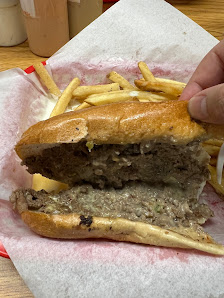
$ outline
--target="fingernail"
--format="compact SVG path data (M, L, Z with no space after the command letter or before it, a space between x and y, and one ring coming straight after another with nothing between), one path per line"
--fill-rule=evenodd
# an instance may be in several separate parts
M190 99L188 106L188 108L190 115L194 118L201 120L205 120L209 115L208 116L207 103L207 97L203 95L204 96L196 96Z

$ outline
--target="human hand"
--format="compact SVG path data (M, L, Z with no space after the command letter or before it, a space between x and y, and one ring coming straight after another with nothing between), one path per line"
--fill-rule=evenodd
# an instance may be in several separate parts
M188 108L191 116L196 119L206 122L220 124L224 124L224 40L218 44L206 55L197 68L183 92L179 100L189 100Z

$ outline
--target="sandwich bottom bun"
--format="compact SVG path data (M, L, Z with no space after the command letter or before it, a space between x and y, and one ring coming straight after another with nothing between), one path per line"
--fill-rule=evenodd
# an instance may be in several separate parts
M50 215L29 211L25 211L21 215L23 221L36 233L44 237L63 239L76 239L99 238L138 243L158 246L191 249L197 249L211 254L224 255L224 247L214 242L209 235L202 231L199 235L189 228L182 228L176 229L176 232L140 222L136 222L120 218L112 219L113 218L108 218L85 216L76 214L56 215ZM203 241L199 240L203 238Z

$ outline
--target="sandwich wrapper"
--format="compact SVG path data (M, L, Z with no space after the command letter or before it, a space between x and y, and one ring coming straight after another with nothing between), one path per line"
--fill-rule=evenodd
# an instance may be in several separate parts
M20 137L22 132L32 124L49 116L55 100L46 95L46 91L37 80L36 74L27 75L18 68L0 73L1 109L0 135L1 139L0 162L0 238L16 268L35 297L125 297L224 297L224 257L208 255L199 251L153 247L151 246L101 240L58 240L39 237L29 230L12 210L8 198L12 190L21 187L30 187L32 178L19 165L20 161L13 151L13 147ZM120 0L120 1L58 51L47 63L59 88L64 89L74 76L79 76L83 83L94 84L107 83L106 74L113 69L122 74L131 81L140 75L137 64L141 60L147 62L155 75L187 82L195 68L204 56L218 41L197 25L170 5L162 0ZM205 229L218 241L224 245L224 203L215 193L212 187L207 185L201 197L202 201L207 201L216 216L205 224Z

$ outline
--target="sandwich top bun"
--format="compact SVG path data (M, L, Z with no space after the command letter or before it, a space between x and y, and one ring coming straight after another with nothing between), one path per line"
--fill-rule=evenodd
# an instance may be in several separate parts
M212 127L212 134L216 134L217 126L211 125L203 126L191 119L187 109L187 102L183 101L168 101L170 102L152 103L131 102L117 103L104 106L91 107L83 110L66 113L38 123L27 130L23 135L21 139L16 146L15 150L21 159L28 157L31 153L38 152L51 146L56 143L76 143L80 141L89 141L95 144L133 144L154 139L169 138L171 142L186 144L195 139L205 138L207 129ZM219 126L220 135L223 131L223 126Z

